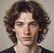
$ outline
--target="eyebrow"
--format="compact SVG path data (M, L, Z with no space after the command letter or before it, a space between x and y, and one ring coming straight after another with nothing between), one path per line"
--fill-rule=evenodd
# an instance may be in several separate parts
M17 24L21 24L19 23L24 24L24 22L18 21L14 22Z
M33 21L29 22L29 24L36 23L38 22L36 21ZM17 21L14 23L25 23L22 21Z
M33 21L28 24L37 24L37 21Z

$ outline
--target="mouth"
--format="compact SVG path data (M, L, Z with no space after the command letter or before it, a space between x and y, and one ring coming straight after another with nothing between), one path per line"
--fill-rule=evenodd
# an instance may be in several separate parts
M23 40L28 41L30 41L32 37L23 37L22 36Z

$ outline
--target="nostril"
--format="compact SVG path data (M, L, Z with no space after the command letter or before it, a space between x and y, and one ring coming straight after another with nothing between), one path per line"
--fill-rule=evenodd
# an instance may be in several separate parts
M30 34L30 30L27 29L27 31L25 28L24 33L26 35L30 35L31 33Z
M25 35L30 35L32 33L28 32L24 32Z
M30 29L28 25L25 25L23 31L25 35L30 35L31 33L30 34Z
M29 29L25 29L24 32L25 35L30 35L31 34Z

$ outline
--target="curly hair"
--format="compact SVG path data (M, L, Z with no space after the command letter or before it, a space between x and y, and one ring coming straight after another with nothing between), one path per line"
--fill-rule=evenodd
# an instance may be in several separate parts
M50 24L50 20L48 15L46 11L45 13L45 11L41 5L35 1L18 1L16 2L12 5L10 9L7 10L9 11L7 11L5 16L4 17L4 21L6 28L6 30L9 34L9 36L13 43L17 43L17 40L15 32L12 31L13 27L14 28L15 21L18 17L19 18L21 12L31 12L34 20L36 20L39 24L39 25L42 30L38 32L38 38L37 42L39 43L45 38L46 34L48 31L48 25Z

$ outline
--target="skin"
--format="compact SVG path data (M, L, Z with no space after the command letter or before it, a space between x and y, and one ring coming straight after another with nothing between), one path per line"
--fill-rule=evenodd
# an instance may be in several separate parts
M17 37L17 45L14 47L15 48L15 51L20 51L20 48L22 52L19 52L19 53L22 53L23 52L23 53L27 53L28 52L28 53L31 53L37 50L38 51L40 49L37 46L38 31L40 31L40 27L39 27L39 24L35 20L33 20L33 18L32 18L32 13L29 13L29 12L23 12L20 14L19 18L17 18L17 20L15 20L15 25L14 25L14 29L13 30L16 33L16 37ZM21 48L22 48L22 49ZM38 49L38 50L37 49ZM24 52L23 52L24 51ZM37 53L38 53L38 52Z

